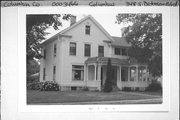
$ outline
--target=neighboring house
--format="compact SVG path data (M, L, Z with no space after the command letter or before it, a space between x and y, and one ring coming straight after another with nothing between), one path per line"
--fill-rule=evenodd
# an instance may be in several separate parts
M133 89L139 88L137 89L143 90L149 85L147 68L146 64L139 63L135 60L129 58L128 53L128 49L131 45L122 37L116 37L110 36L108 32L90 15L76 22L76 18L74 15L71 19L71 24L70 26L42 43L42 53L45 57L40 60L40 81L53 81L57 82L60 86L60 90L77 90L82 88L87 87L91 90L101 90L105 83L106 78L107 64L108 59L110 57L113 68L113 78L112 76L113 85L117 86L119 89L123 89L125 87L129 87Z

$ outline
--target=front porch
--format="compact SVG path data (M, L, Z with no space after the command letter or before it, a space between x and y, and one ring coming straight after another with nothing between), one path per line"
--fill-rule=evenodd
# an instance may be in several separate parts
M112 69L113 77L112 75L112 80L113 86L116 86L121 90L125 88L130 88L133 90L137 90L137 89L141 90L145 90L145 88L149 85L148 76L148 72L147 65L145 64L141 64L134 62L126 60L124 60L116 58L109 58L111 59ZM85 83L87 87L92 87L96 88L101 91L105 83L106 77L107 67L106 69L108 58L106 57L92 57L94 58L90 58L85 61Z

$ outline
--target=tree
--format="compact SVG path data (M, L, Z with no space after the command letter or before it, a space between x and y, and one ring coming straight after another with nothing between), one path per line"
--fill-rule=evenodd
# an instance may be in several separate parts
M129 50L129 55L134 58L141 62L148 63L150 72L153 76L161 76L162 74L162 14L118 14L116 17L116 23L119 24L125 24L128 26L124 29L124 33L123 34L127 41L131 43L133 45L132 46Z
M26 42L27 42L26 46L27 50L26 51L27 59L27 63L35 58L39 59L40 58L42 57L40 53L40 43L44 40L46 35L50 33L48 33L46 32L47 28L49 28L51 26L56 30L58 30L58 27L61 26L62 26L62 20L69 20L69 19L71 15L69 14L62 14L64 15L58 14L49 14L47 15L27 15L26 18Z
M105 86L103 90L105 92L111 92L112 90L112 67L110 58L108 59L107 68L106 77Z

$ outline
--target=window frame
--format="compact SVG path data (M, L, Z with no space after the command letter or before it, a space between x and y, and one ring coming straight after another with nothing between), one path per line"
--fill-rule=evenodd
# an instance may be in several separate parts
M57 80L56 79L56 65L54 65L53 68L53 81Z
M98 57L105 57L104 56L104 46L103 45L99 45L98 48ZM103 50L103 53L101 53L100 54L100 50ZM103 49L100 49L101 46ZM102 56L100 55L102 54Z
M46 72L46 68L44 66L43 71L43 79L45 82Z
M54 57L56 57L57 51L57 44L55 42L54 47Z
M86 57L90 57L91 55L91 44L84 44L84 56ZM87 48L88 45L89 48Z
M46 49L44 49L43 52L43 58L46 59Z
M77 47L76 42L70 42L69 45L69 55L72 56L76 56L76 49ZM75 46L75 48L71 48L74 47L70 45L74 44ZM74 51L73 52L73 50L74 50ZM72 53L73 53L73 54L72 55Z
M85 78L84 73L84 65L72 65L72 81L84 81L84 76ZM80 76L81 74L80 79L75 79L75 77L73 73L73 71L78 71L79 72L80 70ZM75 66L78 67L76 66L81 67L83 68L75 68ZM73 66L74 66L74 67L73 68Z
M114 49L114 55L128 56L128 48L124 48L116 47Z
M86 35L90 35L91 27L90 25L85 25L85 33Z

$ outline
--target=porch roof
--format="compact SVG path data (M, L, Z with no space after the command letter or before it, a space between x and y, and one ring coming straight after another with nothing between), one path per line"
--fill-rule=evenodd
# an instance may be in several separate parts
M87 64L92 63L96 63L107 64L109 58L108 57L90 57L92 58L88 58L85 62ZM110 58L111 59L111 63L114 64L125 65L129 65L129 63L127 59L126 60L124 59L114 58Z
M122 65L141 65L145 66L143 65L147 66L147 63L141 63L137 61L137 60L133 58L127 59L112 58L109 59L111 59L111 63L113 64ZM107 64L109 57L92 57L88 58L85 62L85 64L95 63L106 64Z

